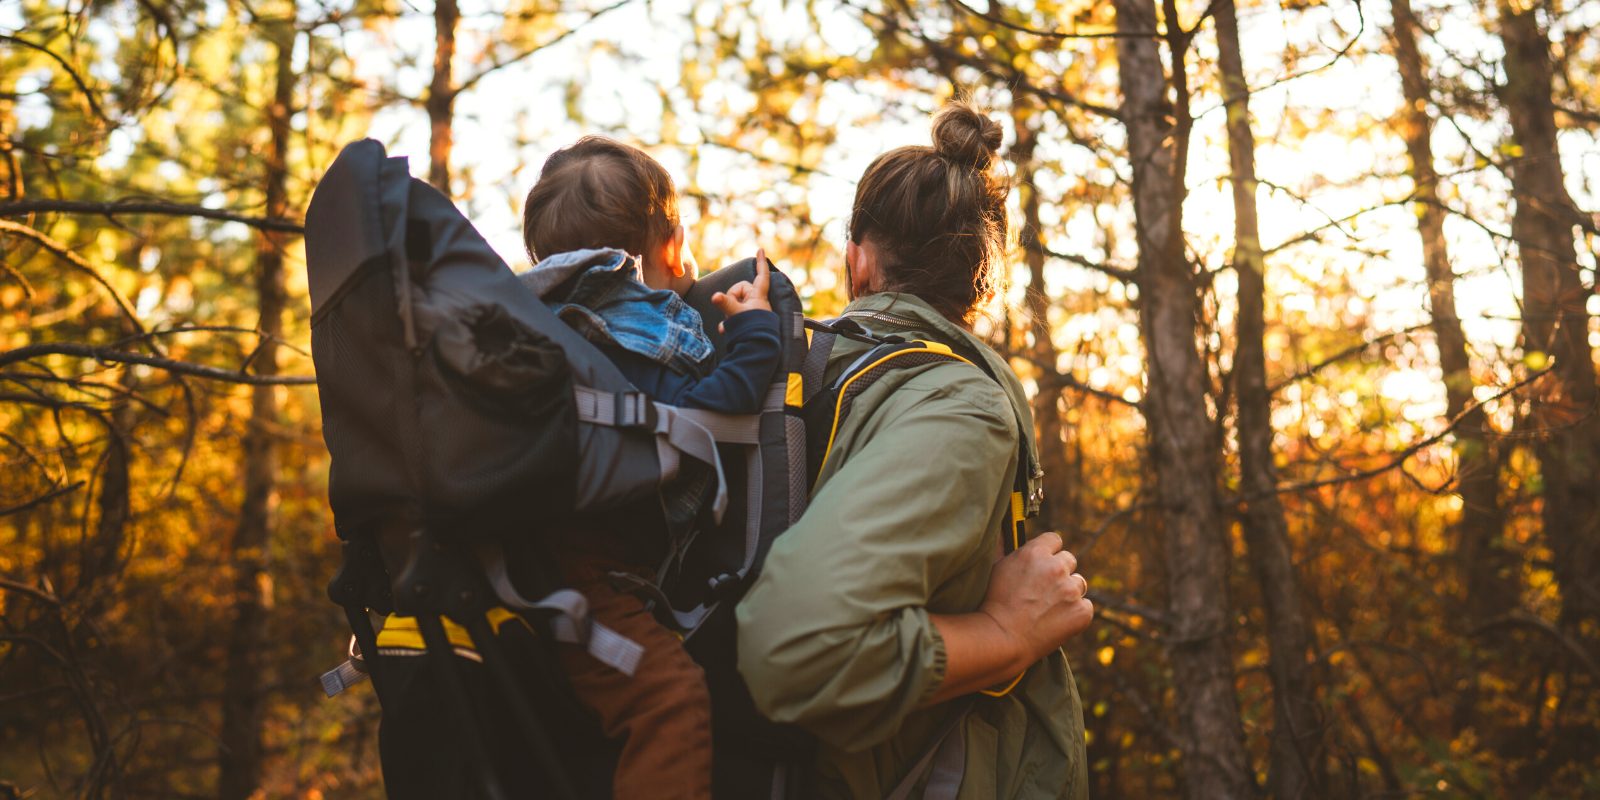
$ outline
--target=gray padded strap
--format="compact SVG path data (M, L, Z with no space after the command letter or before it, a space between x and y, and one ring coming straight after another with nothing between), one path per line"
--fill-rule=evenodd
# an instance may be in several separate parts
M656 403L657 420L654 430L659 442L663 440L675 450L713 466L716 476L716 494L712 505L713 517L720 524L728 504L727 480L717 446L718 438L696 419L711 412L692 411ZM728 415L715 415L732 420L741 418Z
M535 601L521 596L509 576L503 554L495 544L483 543L477 550L479 561L492 588L501 603L514 610L549 614L552 633L558 641L583 645L591 656L630 677L635 673L644 651L641 645L591 618L587 599L574 589L561 589Z
M656 437L662 483L678 475L679 454L685 454L713 466L717 480L716 494L712 508L715 520L720 523L728 505L727 482L717 446L718 441L753 445L759 443L759 415L729 415L706 411L685 409L654 402L640 392L607 392L579 385L575 389L575 404L579 421L613 427L648 427Z
M929 777L924 789L923 800L956 800L964 776L966 757L966 737L958 731L953 735L947 736L936 752Z
M808 402L822 389L826 366L838 335L822 331L814 331L803 362L801 372L803 384L803 401Z
M929 775L921 800L952 800L956 797L964 774L965 760L965 737L961 731L962 723L975 706L976 698L970 695L960 702L958 710L944 724L918 760L884 800L911 800L913 791L924 774Z
M762 412L775 412L784 410L787 397L787 382L785 381L776 382L770 386L762 407ZM781 376L786 378L786 374Z
M745 553L743 563L738 573L741 578L747 575L752 567L759 547L763 496L763 466L760 448L760 415L732 415L696 409L686 409L657 405L658 409L670 409L679 417L693 422L704 428L720 443L747 445L746 454L746 488ZM716 519L721 522L722 510L718 508Z
M759 548L763 505L763 463L761 451L755 447L747 449L746 464L746 484L747 488L745 534L745 551L743 563L738 572L740 578L747 576L752 568Z
M703 428L714 437L717 442L746 445L756 445L760 443L760 416L755 414L747 415L737 415L720 413L706 410L667 406L657 403L657 409L671 409L677 417L691 421Z

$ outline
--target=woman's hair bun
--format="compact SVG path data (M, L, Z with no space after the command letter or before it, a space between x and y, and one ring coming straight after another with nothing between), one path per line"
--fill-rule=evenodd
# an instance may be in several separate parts
M932 140L935 151L951 161L965 165L971 165L980 170L987 169L1003 140L1003 130L1000 124L964 102L952 101L938 111L932 123Z

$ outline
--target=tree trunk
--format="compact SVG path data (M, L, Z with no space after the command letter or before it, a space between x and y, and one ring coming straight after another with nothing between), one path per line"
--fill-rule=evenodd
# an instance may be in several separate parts
M274 514L276 457L274 439L278 425L276 387L264 385L252 387L251 415L243 443L244 498L230 554L234 569L234 616L227 640L224 669L219 791L220 800L242 800L251 796L260 784L263 764L262 737L264 710L262 649L266 641L266 556ZM273 100L268 110L269 146L263 180L267 217L288 217L286 196L287 154L295 77L292 64L295 33L286 21L276 32L276 71ZM252 364L256 374L270 376L278 373L277 348L282 337L286 287L282 261L287 234L263 231L258 234L256 269L260 339Z
M1030 272L1027 303L1032 340L1028 355L1046 384L1056 372L1058 354L1053 342L1048 313L1050 302L1045 276L1045 256L1041 241L1040 201L1034 179L1033 157L1037 134L1021 110L1014 113L1017 139L1011 150L1023 219L1020 234L1020 244ZM1039 519L1042 530L1065 530L1067 523L1066 512L1071 506L1070 493L1073 485L1065 446L1060 405L1061 389L1042 386L1032 399L1041 467L1044 471L1044 496Z
M1547 37L1537 22L1535 5L1501 0L1499 8L1507 83L1502 88L1502 100L1509 112L1514 144L1508 164L1515 203L1512 224L1523 276L1523 345L1528 354L1545 353L1553 362L1553 374L1535 402L1530 422L1544 434L1536 445L1543 482L1543 528L1553 554L1555 576L1562 595L1562 621L1569 626L1600 613L1600 496L1595 490L1595 476L1600 473L1600 424L1596 420L1596 377L1589 343L1586 304L1589 294L1582 284L1575 255L1574 226L1579 217L1566 189L1556 139L1551 62Z
M1184 188L1185 108L1175 108L1168 98L1165 73L1155 39L1147 34L1157 29L1153 0L1115 0L1117 29L1135 35L1117 40L1123 121L1127 128L1139 254L1137 263L1141 333L1146 348L1148 377L1144 405L1159 506L1164 524L1164 548L1170 609L1169 639L1183 756L1182 773L1186 796L1195 800L1224 800L1254 796L1255 787L1243 740L1229 644L1231 615L1227 594L1229 543L1217 506L1217 441L1210 423L1205 394L1206 371L1196 347L1197 289L1195 270L1186 257L1180 219ZM1188 103L1182 50L1173 53L1174 84L1182 107ZM1171 120L1176 109L1181 117L1176 128Z
M1238 282L1237 341L1233 366L1242 488L1246 501L1242 523L1249 564L1260 589L1266 619L1274 716L1268 783L1269 796L1290 800L1321 794L1324 783L1323 717L1316 695L1316 683L1308 665L1312 636L1302 611L1286 521L1277 490L1278 478L1274 461L1271 398L1266 378L1264 347L1264 256L1260 242L1256 199L1255 144L1248 111L1249 90L1243 71L1236 9L1233 0L1219 0L1213 5L1219 48L1219 64L1225 100L1236 238L1233 263Z
M1438 179L1431 147L1432 120L1427 110L1431 93L1417 42L1418 25L1408 0L1391 0L1395 51L1405 102L1398 120L1406 145L1415 185L1416 213L1427 276L1432 328L1439 352L1449 419L1459 419L1455 434L1461 514L1454 525L1458 570L1469 617L1486 618L1509 597L1516 597L1515 578L1502 538L1504 520L1498 497L1498 458L1487 437L1489 429L1485 414L1473 402L1473 385L1466 342L1456 310L1453 290L1455 278L1444 234L1445 212L1438 199Z
M434 12L436 43L432 79L426 105L431 130L429 182L448 196L452 196L450 185L450 158L453 145L453 105L456 95L452 70L460 12L457 0L436 0Z

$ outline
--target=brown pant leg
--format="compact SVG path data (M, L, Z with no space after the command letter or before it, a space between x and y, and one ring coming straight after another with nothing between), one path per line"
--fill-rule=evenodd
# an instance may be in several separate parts
M563 643L557 650L579 700L598 714L605 736L624 741L614 780L613 796L618 800L710 800L712 757L710 700L702 669L688 655L677 636L654 619L639 597L614 590L604 573L618 565L580 558L567 562L567 581L589 599L591 617L641 645L645 651L632 678L592 658L579 646Z

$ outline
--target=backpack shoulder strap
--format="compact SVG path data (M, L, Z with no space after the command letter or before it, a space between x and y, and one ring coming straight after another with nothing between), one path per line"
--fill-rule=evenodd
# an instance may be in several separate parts
M876 337L848 319L826 323L807 320L807 326L813 329L812 348L827 348L817 359L808 351L806 362L806 400L801 410L806 422L808 485L813 489L830 456L838 431L850 414L856 397L892 371L941 362L963 362L975 366L998 384L1000 380L979 353L962 348L963 353L943 343L921 340L906 340L898 336ZM1018 463L1005 530L1001 533L1005 552L1010 553L1026 541L1026 494L1031 451L1030 437L1017 419ZM821 375L833 343L838 336L874 344L872 348L853 362L832 382L822 386Z

